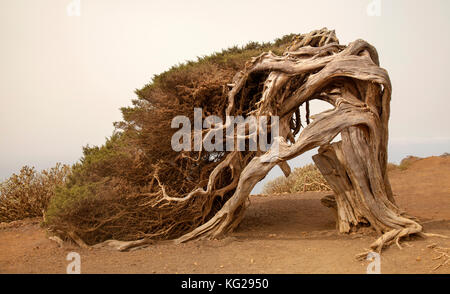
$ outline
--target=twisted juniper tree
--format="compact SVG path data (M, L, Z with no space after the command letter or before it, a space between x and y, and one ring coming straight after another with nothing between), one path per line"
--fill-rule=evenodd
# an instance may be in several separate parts
M231 77L229 69L216 68L213 75L208 72L199 73L200 78L189 87L185 82L177 84L175 94L154 89L141 101L135 103L140 108L123 112L127 122L120 126L125 132L116 140L139 143L115 145L136 147L132 152L127 149L125 157L132 153L134 158L129 166L135 169L137 164L145 170L137 180L122 176L113 177L116 181L102 181L100 185L120 187L113 191L120 197L87 197L69 213L63 214L49 225L53 231L71 239L82 245L90 244L109 245L122 250L163 239L170 239L178 243L198 238L218 238L234 230L243 218L249 195L253 188L277 164L288 177L291 169L286 162L313 148L320 147L313 159L335 194L325 197L321 202L335 210L337 227L340 233L348 233L370 225L380 236L370 247L378 250L393 242L399 243L400 238L413 234L421 234L422 227L414 217L409 216L395 204L387 173L388 122L390 113L391 84L387 71L381 68L376 49L364 40L357 40L345 46L340 44L333 30L323 29L294 37L279 55L269 51L252 58ZM156 128L159 122L169 122L175 115L184 115L192 119L194 106L203 108L202 117L215 114L223 120L202 131L201 138L205 140L218 133L227 134L227 129L236 127L224 118L232 116L279 117L279 134L268 132L273 141L270 150L242 151L207 151L203 149L177 152L168 149L170 138L167 125ZM330 103L332 109L310 117L309 102L316 99ZM245 129L245 138L251 137L256 128ZM302 106L306 110L304 127L300 116ZM342 141L331 143L339 133ZM216 138L215 144L226 144ZM145 162L150 157L159 159Z

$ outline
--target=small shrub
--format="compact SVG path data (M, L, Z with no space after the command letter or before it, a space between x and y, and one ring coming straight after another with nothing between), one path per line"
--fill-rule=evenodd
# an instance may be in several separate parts
M14 174L6 180L0 183L0 222L9 222L19 220L30 217L37 217L42 216L47 207L50 200L54 195L55 189L59 185L63 184L70 172L70 167L66 165L62 165L58 163L55 167L38 172L32 167L26 166L22 167L19 174Z
M388 163L387 166L387 170L388 172L393 171L399 168L399 166L393 163Z
M411 164L415 162L420 159L420 158L413 156L408 156L402 160L398 166L400 170L405 170L409 168Z
M275 179L265 184L263 191L263 194L297 193L301 192L314 191L329 191L331 190L326 181L318 169L314 164L310 164L303 167L294 169L290 176L286 178L287 177L282 176Z

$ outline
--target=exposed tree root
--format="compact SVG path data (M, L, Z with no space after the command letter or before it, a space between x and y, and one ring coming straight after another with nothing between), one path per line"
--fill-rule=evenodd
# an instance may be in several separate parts
M431 249L436 253L439 255L435 257L434 256L433 260L439 260L442 261L431 270L435 271L441 267L445 266L446 265L450 265L450 255L449 257L450 252L450 248L441 247L439 246L435 243L432 244L427 246L427 248ZM443 236L443 237L448 238L447 236ZM443 235L438 235L441 236Z
M151 244L154 244L155 242L154 240L146 239L140 239L142 240L130 241L126 241L108 240L97 244L91 247L96 248L105 248L105 247L113 249L120 251L128 251L132 249L139 248L143 248Z

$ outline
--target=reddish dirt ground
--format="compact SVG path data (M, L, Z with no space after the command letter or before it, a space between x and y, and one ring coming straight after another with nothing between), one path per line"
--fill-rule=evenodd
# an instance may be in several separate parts
M3 225L0 229L0 273L66 273L66 268L69 263L66 259L67 254L73 250L81 255L81 273L355 273L360 274L365 272L370 261L356 261L355 255L365 250L376 237L374 233L341 235L336 232L334 219L331 212L320 204L320 199L327 193L315 192L293 195L250 196L251 204L242 223L236 232L223 240L195 241L180 245L168 244L159 244L131 252L120 252L104 249L83 249L66 243L61 249L55 242L48 240L45 231L39 225L39 219L21 221L13 225ZM405 170L395 170L390 173L394 194L399 206L422 221L426 232L442 234L450 236L450 156L445 157L432 157L415 161ZM403 244L403 249L392 246L384 250L381 257L381 273L450 273L450 263L437 269L433 270L443 259L433 260L438 254L427 246L435 243L442 247L450 247L450 239L433 237L424 239L417 237L412 237Z

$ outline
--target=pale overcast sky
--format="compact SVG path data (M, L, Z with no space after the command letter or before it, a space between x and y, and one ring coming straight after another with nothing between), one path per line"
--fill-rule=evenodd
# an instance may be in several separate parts
M82 146L88 144L100 145L113 131L112 122L122 119L119 108L128 105L135 96L134 91L150 81L153 75L162 72L175 64L235 45L243 45L250 41L269 41L290 33L303 33L324 27L335 29L342 45L361 37L377 47L382 66L388 70L393 84L392 110L390 124L390 161L397 162L407 155L429 156L450 152L450 107L448 86L450 82L448 71L450 67L450 1L374 0L334 1L281 1L232 1L80 0L81 16L68 16L66 8L73 0L0 0L0 179L8 176L25 164L41 169L53 166L56 162L73 163L80 159ZM381 4L380 16L368 16L367 6L375 1ZM292 163L300 165L310 161L310 153ZM270 177L280 173L275 169Z

